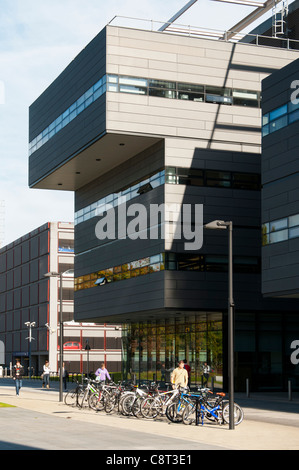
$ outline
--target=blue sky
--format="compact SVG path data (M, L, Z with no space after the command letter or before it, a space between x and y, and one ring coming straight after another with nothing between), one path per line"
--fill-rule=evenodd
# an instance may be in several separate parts
M0 0L0 187L0 199L5 201L5 244L9 243L48 221L73 221L73 194L68 192L28 189L28 110L30 105L50 84L98 32L116 15L123 15L129 17L149 19L165 22L186 4L188 0L174 0L161 2L161 0L111 0L107 2L102 0ZM211 0L200 0L176 22L180 24L223 30L229 29L241 19L251 12L253 8L229 4L224 4Z

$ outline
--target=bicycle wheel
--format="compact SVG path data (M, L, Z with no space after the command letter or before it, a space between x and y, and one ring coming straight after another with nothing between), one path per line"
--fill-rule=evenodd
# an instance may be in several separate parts
M112 395L110 398L109 396L105 402L104 409L106 413L111 413L115 407L117 403L117 397L116 395Z
M183 413L186 407L187 406L183 403L171 403L166 409L166 415L169 420L174 423L181 423L183 420Z
M77 404L77 388L71 391L67 392L64 398L64 401L66 405L71 406L76 406Z
M89 394L90 396L89 390L82 390L78 398L79 406L82 408L88 408L89 406Z
M142 417L141 410L141 404L144 399L143 397L137 397L134 402L132 406L132 412L134 416L138 418Z
M105 400L104 402L105 395L100 393L94 393L90 395L89 400L89 407L96 411L100 411L104 409Z
M235 403L234 404L234 424L236 425L240 424L243 420L244 416L244 413L241 407ZM229 403L227 403L223 408L223 419L225 423L229 424Z
M140 410L143 417L149 419L154 419L158 414L160 410L160 406L158 401L154 398L150 397L145 399L142 401Z
M185 408L183 412L182 419L183 423L186 425L190 425L196 422L196 404L194 403L189 403Z
M121 401L120 405L120 409L122 415L123 414L125 416L132 414L132 407L136 399L135 395L125 395Z

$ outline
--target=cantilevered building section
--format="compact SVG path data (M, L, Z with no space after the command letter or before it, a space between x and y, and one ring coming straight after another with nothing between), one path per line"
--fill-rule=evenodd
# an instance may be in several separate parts
M269 383L269 369L258 370L255 360L260 316L270 317L275 310L280 322L284 311L296 311L292 303L278 303L261 296L261 216L260 212L261 142L261 81L274 71L287 65L299 57L299 51L169 33L107 25L30 107L30 132L29 183L31 188L75 191L75 320L125 324L126 339L123 344L125 372L130 371L137 374L137 378L162 378L162 363L171 368L177 359L186 357L192 368L193 381L200 382L200 366L205 359L212 364L217 382L221 387L226 366L225 339L227 300L227 237L221 233L205 234L202 247L185 247L186 239L150 237L150 224L133 240L118 222L124 208L132 215L138 202L149 212L151 205L172 204L203 204L203 223L216 219L232 220L234 225L234 253L236 324L236 348L239 387L249 375L259 388ZM115 215L115 237L99 239L96 229L101 212L108 210ZM270 345L260 340L258 353L261 360L271 365L277 356L268 355Z

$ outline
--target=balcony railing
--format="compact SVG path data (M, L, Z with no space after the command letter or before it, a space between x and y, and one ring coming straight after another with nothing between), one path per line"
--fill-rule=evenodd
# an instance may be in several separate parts
M162 31L159 31L159 26L167 24L165 22L154 20L129 17L116 15L107 25L126 27L153 31L158 32L161 34L178 34L190 37L205 38L215 40L221 40L225 42L243 43L261 46L265 46L278 48L282 48L290 50L299 50L299 40L290 39L290 38L267 36L249 33L245 33L230 31L232 30L223 31L215 29L208 29L195 26L170 23L166 30Z

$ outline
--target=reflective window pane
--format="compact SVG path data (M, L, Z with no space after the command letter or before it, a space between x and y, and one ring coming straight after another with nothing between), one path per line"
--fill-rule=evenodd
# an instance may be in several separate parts
M289 227L299 226L299 213L298 215L290 216L289 219Z
M269 234L270 239L270 243L275 243L287 240L288 238L288 230L280 230L282 231L274 232L270 232L270 236Z
M272 121L286 114L287 114L287 109L288 111L287 105L284 105L274 110L269 113L270 121Z
M270 221L269 227L269 231L272 232L281 230L288 227L288 219L286 218L278 220L271 222Z

